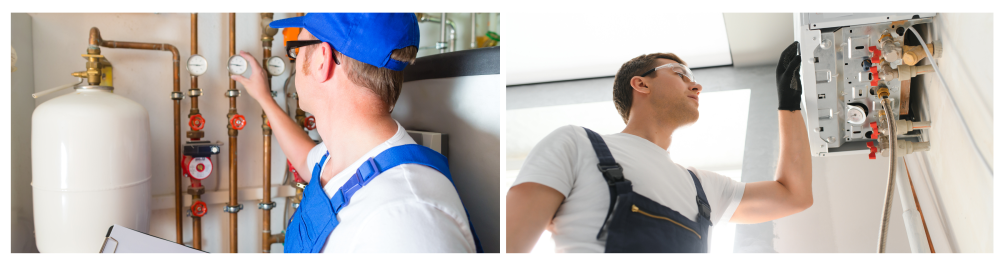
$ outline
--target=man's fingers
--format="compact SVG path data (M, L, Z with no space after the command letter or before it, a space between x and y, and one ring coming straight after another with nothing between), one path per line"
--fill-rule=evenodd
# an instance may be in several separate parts
M250 65L253 72L256 73L262 73L261 66L259 62L250 54L246 52L241 50L239 54L240 54L240 56L247 60L249 65Z
M248 79L240 75L230 75L231 79L238 82L245 87L246 87L247 84L245 83L249 81Z

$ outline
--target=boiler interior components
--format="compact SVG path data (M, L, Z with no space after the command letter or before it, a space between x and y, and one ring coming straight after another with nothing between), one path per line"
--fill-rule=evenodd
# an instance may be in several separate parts
M876 139L872 134L877 134L869 124L877 120L877 114L882 108L876 91L886 89L892 102L893 112L902 115L909 105L909 84L908 79L924 68L905 65L902 61L904 28L931 23L934 14L825 14L803 13L795 17L795 37L800 43L800 50L803 61L801 73L803 88L803 99L811 151L814 156L825 156L833 153L852 152L865 152L869 150L866 143Z

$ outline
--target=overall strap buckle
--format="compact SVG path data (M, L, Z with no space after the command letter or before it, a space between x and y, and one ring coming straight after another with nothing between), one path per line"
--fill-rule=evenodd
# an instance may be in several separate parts
M597 164L598 168L604 177L608 184L613 186L615 183L623 181L624 177L622 167L617 163L611 165Z

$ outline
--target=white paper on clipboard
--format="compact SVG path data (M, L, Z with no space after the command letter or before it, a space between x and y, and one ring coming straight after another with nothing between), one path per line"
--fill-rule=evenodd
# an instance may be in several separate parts
M208 253L190 247L140 232L116 224L110 227L105 240L101 248L100 253Z

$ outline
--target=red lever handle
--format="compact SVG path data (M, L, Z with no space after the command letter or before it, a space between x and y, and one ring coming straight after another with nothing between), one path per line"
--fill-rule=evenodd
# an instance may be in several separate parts
M876 154L878 151L877 147L874 144L874 142L867 142L867 147L871 149L870 150L869 159L874 160L872 159L876 159Z
M290 160L286 160L290 170L293 174L295 182L300 183L304 182L304 181L300 176L297 171L294 167L290 162Z
M304 127L308 130L314 130L316 127L315 118L314 116L310 116L304 120Z
M203 129L205 124L205 120L202 116L201 114L195 114L189 118L189 125L191 129L197 131L197 130L201 130Z
M878 81L880 80L878 72L877 67L876 65L872 65L869 70L872 74L873 75L873 79L871 81L871 86L877 86Z
M241 130L245 127L246 123L245 117L243 115L237 114L233 116L233 117L230 121L231 126L235 129L237 130Z
M872 129L872 133L871 138L873 139L877 139L879 134L878 129L877 122L871 122L870 125Z
M872 64L876 64L880 62L881 51L876 48L878 47L874 46L869 46L868 49L873 55L871 59Z
M198 201L191 205L191 212L193 216L200 217L204 216L207 212L207 206L205 202L203 201Z

